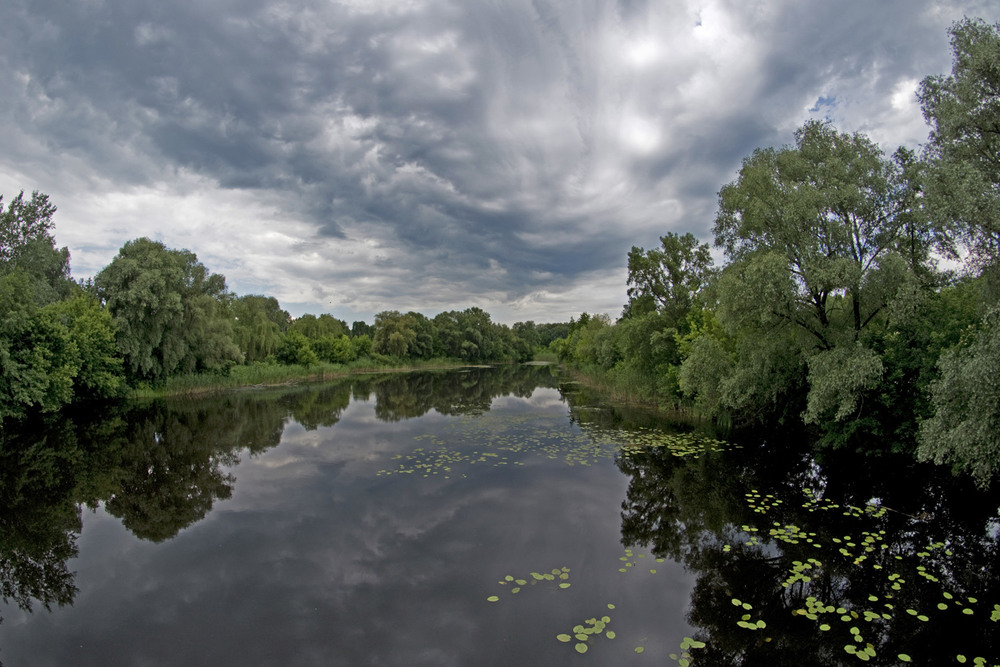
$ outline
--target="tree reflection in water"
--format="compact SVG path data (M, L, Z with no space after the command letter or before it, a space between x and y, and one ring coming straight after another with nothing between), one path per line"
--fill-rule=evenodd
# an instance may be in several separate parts
M698 576L687 617L707 646L696 653L697 665L814 665L854 664L869 645L874 653L863 658L873 664L900 664L900 654L921 665L953 664L957 655L990 657L998 655L997 624L991 620L992 602L998 599L998 493L980 493L972 485L941 470L889 458L859 460L846 452L828 456L821 467L812 457L783 451L776 443L747 440L741 450L683 460L657 448L618 458L618 467L631 479L622 510L622 539L625 546L647 548L657 556L675 559Z
M677 561L696 576L686 617L705 647L691 650L694 665L852 664L859 659L848 653L872 647L874 664L898 664L903 653L916 664L951 664L958 655L995 657L999 651L991 607L998 599L998 493L983 493L947 472L886 457L860 460L849 452L835 452L820 460L802 453L795 435L771 435L765 440L740 438L741 448L693 457L655 447L617 452L614 463L629 480L621 510L621 540L627 549L649 549L654 556ZM286 425L293 421L308 430L335 426L353 399L372 402L376 418L394 423L434 411L446 415L482 415L500 395L530 397L537 386L556 387L557 378L548 367L503 368L354 377L342 382L270 390L238 391L214 397L109 407L102 415L69 415L5 437L0 444L0 577L3 598L25 608L71 604L77 591L67 561L76 555L82 508L102 506L141 539L164 542L207 515L217 500L232 496L241 458L259 456L280 442ZM570 406L570 421L599 442L621 441L637 430L662 433L663 417L627 407L601 405L578 384L559 387Z
M5 432L0 443L0 596L29 612L35 602L46 608L71 604L78 590L66 562L76 555L82 508L102 506L138 538L160 543L208 515L217 500L231 497L237 478L232 471L243 455L255 456L279 444L286 423L293 420L309 430L335 425L353 396L366 401L374 397L376 417L385 422L421 416L432 409L444 414L480 414L488 410L493 399L504 395L530 396L536 386L554 386L554 377L547 367L468 368L461 372L422 372L357 376L338 382L268 390L239 390L216 396L106 406L100 413L65 414Z

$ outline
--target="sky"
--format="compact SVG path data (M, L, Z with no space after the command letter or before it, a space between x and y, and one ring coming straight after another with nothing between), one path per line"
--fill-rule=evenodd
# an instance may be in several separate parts
M584 311L618 317L626 300L627 254L632 245L651 249L666 232L688 233L710 244L718 192L755 148L792 144L794 131L809 119L829 120L838 130L866 133L889 153L900 145L918 148L929 134L914 93L922 78L952 70L948 26L965 16L1000 21L995 1L938 3L927 0L573 0L240 0L6 0L0 28L0 195L44 191L59 209L54 218L57 245L69 247L74 278L92 277L112 260L124 242L144 236L194 252L209 271L224 274L233 293L274 295L292 315L330 313L350 323L386 310L440 312L478 306L502 323L566 321Z

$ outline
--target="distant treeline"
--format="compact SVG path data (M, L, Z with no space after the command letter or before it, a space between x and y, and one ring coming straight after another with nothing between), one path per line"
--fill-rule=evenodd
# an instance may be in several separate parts
M210 273L193 252L170 248L144 237L125 243L111 263L90 280L78 283L71 278L68 249L56 247L53 233L55 207L46 195L35 191L28 200L22 191L5 206L0 196L0 423L39 412L52 412L71 402L118 397L135 387L160 385L173 376L196 374L228 375L235 366L258 364L314 365L319 363L344 364L365 360L372 365L386 365L408 360L451 358L474 364L531 360L535 350L568 333L568 324L518 323L511 327L493 322L489 314L478 308L444 312L431 319L417 312L382 311L371 325L358 320L351 325L328 314L291 317L274 297L255 295L237 296L228 290L223 275Z
M850 446L863 451L899 449L970 473L985 486L1000 468L1000 27L969 18L952 26L953 74L924 78L917 95L931 129L929 142L919 154L902 148L887 156L867 135L841 133L827 123L808 122L796 132L794 146L758 149L745 159L736 179L721 188L714 228L715 245L724 251L728 263L714 268L708 247L691 235L666 234L653 249L633 247L628 256L628 302L618 322L585 314L572 323L571 335L551 346L561 357L603 377L611 385L645 399L737 423L798 424L813 429L825 446Z

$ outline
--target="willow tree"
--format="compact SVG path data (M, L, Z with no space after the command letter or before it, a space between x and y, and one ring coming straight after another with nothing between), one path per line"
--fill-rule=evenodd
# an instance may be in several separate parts
M803 386L809 387L804 420L812 423L826 417L841 420L856 412L861 395L879 384L884 368L878 353L867 344L866 330L889 315L890 306L898 296L911 295L927 274L930 239L920 208L916 181L917 163L913 154L901 148L890 158L865 135L840 133L828 124L810 121L795 133L795 146L759 149L744 160L737 179L721 188L715 228L716 245L722 247L730 261L716 285L719 317L728 334L739 337L736 362L721 381L722 403L735 408L759 410L766 404L776 405ZM706 364L706 359L694 359L698 363L726 369L726 364Z
M287 329L291 320L289 314L281 308L276 298L259 295L245 295L235 300L232 305L234 317L233 327L234 339L244 356L244 361L248 363L265 360L269 356L276 353L282 340L282 332Z
M957 239L969 248L973 271L983 273L987 280L979 282L990 287L986 292L985 315L953 349L943 354L939 362L940 377L932 386L929 394L934 413L921 424L918 455L972 474L979 484L986 486L1000 471L1000 384L996 370L1000 365L1000 177L1000 22L991 26L980 20L964 19L951 27L954 61L951 75L927 77L921 84L919 95L923 111L932 129L928 150L928 203Z
M112 315L118 330L117 340L124 357L126 371L132 380L159 382L175 372L224 371L241 359L241 353L233 340L232 319L225 302L228 298L224 276L210 274L194 253L184 250L174 250L147 238L141 238L126 243L111 263L94 277L95 292Z
M979 19L965 19L954 24L950 30L954 59L951 75L928 76L921 83L918 94L924 116L931 127L930 141L925 148L930 166L927 182L927 200L941 221L948 223L949 230L972 251L972 259L982 268L996 264L1000 251L1000 23L990 25Z

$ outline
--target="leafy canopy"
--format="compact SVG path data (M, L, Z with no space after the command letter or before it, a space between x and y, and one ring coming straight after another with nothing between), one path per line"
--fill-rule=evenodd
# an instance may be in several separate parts
M94 277L94 285L97 294L112 315L118 329L117 342L124 355L126 371L133 380L160 382L173 373L203 371L222 372L241 359L241 352L233 340L232 319L227 306L228 296L224 276L209 273L192 251L167 249L162 243L142 238L126 243L112 262Z
M949 229L970 247L976 260L981 264L995 263L1000 244L1000 23L990 25L981 20L968 18L954 24L950 30L954 59L951 75L929 76L921 82L918 94L924 116L931 127L930 141L926 148L926 156L931 166L927 182L928 200L938 216L949 224Z

